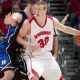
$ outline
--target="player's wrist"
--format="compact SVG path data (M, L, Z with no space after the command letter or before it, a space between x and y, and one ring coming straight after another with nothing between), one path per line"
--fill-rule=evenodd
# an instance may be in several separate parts
M27 42L26 45L26 47L28 47L32 44L28 42Z

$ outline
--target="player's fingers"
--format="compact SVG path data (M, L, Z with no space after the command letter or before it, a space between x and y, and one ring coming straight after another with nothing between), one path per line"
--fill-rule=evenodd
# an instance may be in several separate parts
M66 17L67 19L69 16L69 14L67 14Z
M7 15L8 18L9 14L9 12Z
M6 15L5 18L6 19L8 15Z
M9 14L8 12L8 17L11 16L11 11Z
M65 23L69 15L68 13L61 22L62 24L66 24Z
M66 21L69 15L68 13L64 18L63 21Z
M14 14L14 12L11 13Z
M35 45L36 52L37 50L39 52L41 49L39 46Z

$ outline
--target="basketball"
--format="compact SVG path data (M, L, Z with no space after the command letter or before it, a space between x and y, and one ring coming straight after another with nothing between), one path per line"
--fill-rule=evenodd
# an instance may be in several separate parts
M75 37L76 44L79 46L80 46L80 32L78 32Z

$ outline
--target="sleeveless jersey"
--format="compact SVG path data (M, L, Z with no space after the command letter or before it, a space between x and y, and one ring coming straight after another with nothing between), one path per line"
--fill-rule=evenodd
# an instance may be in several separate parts
M24 21L24 20L28 18L24 11L22 9L19 13L22 15L22 19L20 23L19 22L15 30L15 31L11 37L10 37L9 41L9 45L7 49L7 51L13 50L11 51L16 51L16 49L18 49L22 48L22 44L21 46L18 42L17 44L16 38L19 31Z
M10 63L10 56L9 52L10 54L12 50L15 50L19 45L16 41L16 37L22 25L22 24L27 17L24 11L20 11L22 12L18 12L22 14L22 19L20 23L16 26L13 26L9 25L8 33L6 37L4 38L3 39L1 44L0 42L0 66L4 67L6 65L9 63ZM11 51L9 51L10 49ZM13 51L13 53L14 53L14 52Z
M2 39L2 43L0 43L0 54L1 56L1 54L4 56L3 54L4 54L5 51L6 53L6 49L9 44L8 41L10 36L14 33L15 29L16 26L11 26L10 24L7 36ZM4 53L2 53L1 52L3 52Z
M53 27L53 21L52 17L47 15L46 18L46 20L44 26L40 26L36 20L34 16L33 16L28 19L30 23L31 28L30 41L31 43L35 45L39 45L41 47L41 51L40 54L41 54L45 52L51 51L52 50L53 40L53 29L54 25ZM27 51L27 50L26 49L26 51Z

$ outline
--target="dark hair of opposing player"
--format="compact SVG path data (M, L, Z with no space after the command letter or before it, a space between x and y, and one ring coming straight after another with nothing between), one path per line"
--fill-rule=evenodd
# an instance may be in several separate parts
M29 2L32 6L33 5L35 4L39 1L41 0L27 0L27 5Z

